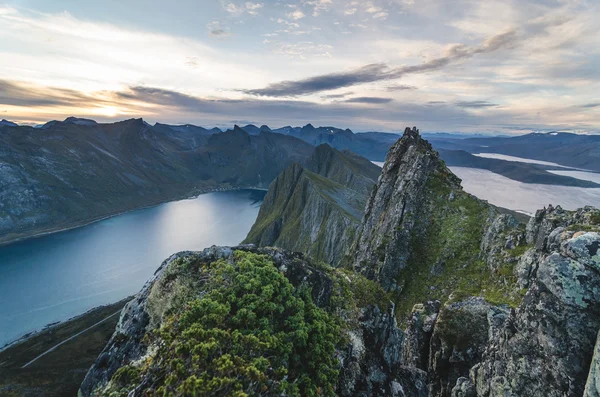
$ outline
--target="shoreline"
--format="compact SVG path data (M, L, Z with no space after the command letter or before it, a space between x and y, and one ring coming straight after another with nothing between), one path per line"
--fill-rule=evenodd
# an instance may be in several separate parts
M84 221L71 226L62 227L48 230L21 237L17 237L6 241L0 241L0 248L2 248L13 244L47 236L53 234L59 233L91 225L105 220L132 212L140 210L152 208L172 202L194 199L202 195L224 191L245 190L253 190L268 191L268 188L258 187L233 187L229 188L223 187L197 191L178 198L163 201L153 204L146 205L108 215L103 216Z

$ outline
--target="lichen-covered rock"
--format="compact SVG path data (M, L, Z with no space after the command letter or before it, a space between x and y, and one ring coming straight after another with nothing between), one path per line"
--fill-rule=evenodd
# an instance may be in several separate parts
M501 214L496 217L490 225L484 235L481 244L481 253L492 272L496 272L502 268L508 266L512 266L518 261L518 257L513 254L516 248L525 244L525 232L514 217L508 214Z
M494 332L493 329L498 327L498 320L502 320L502 315L507 313L507 309L493 306L481 298L470 298L464 301L446 304L440 311L431 340L430 349L430 357L428 370L429 380L429 397L437 397L450 396L453 388L460 377L468 377L471 367L479 362L487 346L490 334Z
M435 323L437 319L440 308L440 301L429 301L423 304L416 304L412 310L405 333L405 339L403 351L403 361L406 365L415 367L426 371L428 367L430 345L430 340L433 333Z
M584 397L600 397L600 332L599 332L591 364L590 369L585 388L584 393Z
M506 320L502 329L491 337L481 363L472 369L471 374L479 396L487 397L541 395L551 397L582 396L597 334L600 324L600 272L598 252L600 233L584 231L594 227L589 223L595 210L588 208L573 212L565 211L559 208L550 208L539 212L528 226L528 239L537 249L535 254L530 252L524 260L530 261L527 279L530 287L521 304Z
M475 387L469 378L459 377L457 381L451 392L451 397L477 397L476 391Z

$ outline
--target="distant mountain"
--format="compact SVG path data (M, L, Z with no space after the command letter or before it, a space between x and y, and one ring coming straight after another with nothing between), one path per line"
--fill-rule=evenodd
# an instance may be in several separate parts
M380 169L368 160L348 151L341 152L324 143L316 148L312 156L304 166L292 164L271 183L260 210L257 220L244 242L262 246L276 246L295 251L305 252L318 260L336 265L342 258L354 240L355 233L359 226L366 201L380 173Z
M1 120L0 121L0 127L4 126L7 127L15 127L19 126L17 124L4 119L3 119Z
M441 158L445 161L447 166L455 166L468 167L488 170L516 181L528 183L582 187L587 188L600 188L600 184L589 181L582 180L566 176L554 174L545 170L550 167L530 163L510 161L475 156L463 150L443 150L438 150Z
M257 136L250 135L238 127L219 134L205 135L200 128L173 128L164 125L150 126L141 119L132 119L112 124L80 123L55 121L45 124L43 133L31 127L1 127L0 140L0 243L41 233L79 225L121 212L184 197L205 191L220 188L258 187L267 188L272 180L289 165L295 162L303 163L310 157L314 149L311 145L293 137L264 132Z
M64 123L69 123L79 125L92 126L97 124L97 122L93 120L89 119L72 117L68 117L68 118L64 120Z
M380 133L372 132L355 134L349 129L341 129L334 127L314 127L311 123L303 127L292 127L288 126L273 130L273 132L296 137L316 146L325 143L339 150L347 149L371 160L378 161L384 161L387 152L391 146L399 137L399 135L390 133Z
M435 138L429 140L436 149L461 150L471 153L496 153L536 160L552 162L567 166L585 169L600 172L600 135L583 135L561 132L551 132L549 133L535 133L513 137L470 138L465 139Z

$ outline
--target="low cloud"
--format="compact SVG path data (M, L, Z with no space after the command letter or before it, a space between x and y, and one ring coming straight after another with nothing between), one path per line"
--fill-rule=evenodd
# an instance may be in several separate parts
M460 44L449 47L443 56L435 58L421 64L394 68L390 68L385 64L380 63L367 65L352 71L327 74L294 81L285 81L271 84L261 89L255 89L243 90L243 92L257 96L290 97L303 95L379 81L398 79L408 74L427 72L441 69L455 62L472 58L478 55L493 52L503 48L510 48L518 43L519 37L516 31L512 30L491 37L476 46L468 46Z
M416 86L408 85L394 85L386 87L387 91L393 92L397 91L416 90L417 88Z
M350 103L355 103L374 104L382 104L392 102L393 99L389 98L375 97L358 97L354 98L351 98L343 101L343 102Z
M488 102L488 101L477 100L475 101L460 101L455 103L456 106L463 108L481 108L498 107L499 105L497 104Z
M220 22L218 21L211 21L207 26L208 31L210 36L218 38L224 38L232 36L230 30L226 27L222 26Z
M344 93L325 95L324 95L320 98L327 99L338 99L346 97L354 94L354 92L344 92Z

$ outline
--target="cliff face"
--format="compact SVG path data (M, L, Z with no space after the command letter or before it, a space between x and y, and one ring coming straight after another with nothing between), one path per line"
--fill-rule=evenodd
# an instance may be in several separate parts
M316 259L331 264L337 264L354 241L356 230L359 226L363 208L369 193L374 184L379 173L379 168L367 160L349 152L340 152L327 145L319 145L304 167L296 164L290 166L272 183L260 209L258 217L245 241L260 246L276 246L295 251L306 253Z

